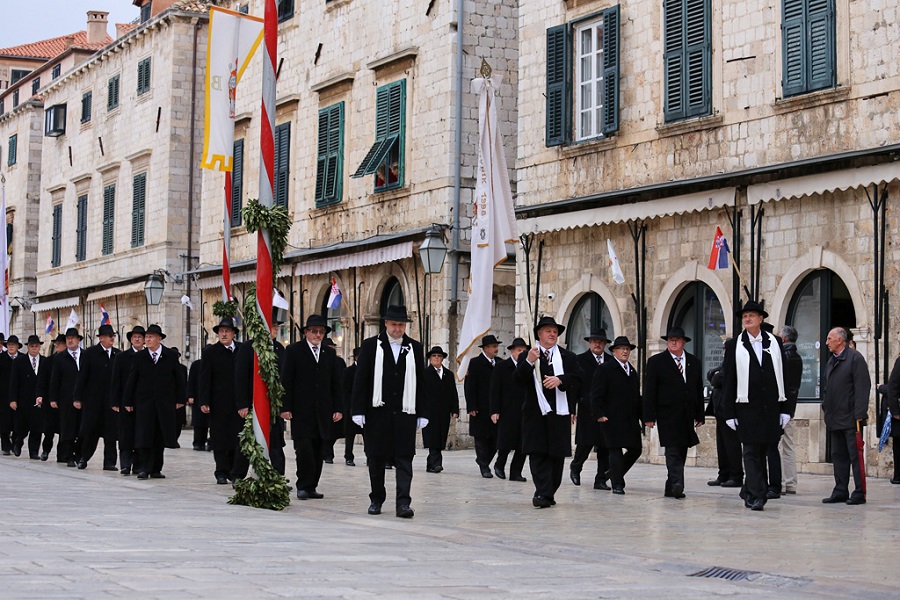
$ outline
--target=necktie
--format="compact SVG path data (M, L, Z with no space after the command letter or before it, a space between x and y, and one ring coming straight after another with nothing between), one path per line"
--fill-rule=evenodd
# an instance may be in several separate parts
M36 357L32 357L31 359L32 367L35 373L36 375L37 373L37 361Z
M684 376L684 369L682 361L683 361L683 357L676 357L676 361L679 371L682 376Z
M601 355L595 355L595 358L598 365L602 364L602 360Z
M545 359L549 364L551 355L550 350L544 350L544 355Z
M630 372L629 363L625 363L623 366L627 376L630 376Z
M228 347L229 350L232 354L234 351L234 346L232 345Z
M315 360L318 362L319 358L319 353L318 355L319 350L318 346L315 345L312 347Z
M76 366L80 371L80 367L78 364L78 354L77 350L71 353L74 360L76 362Z
M491 365L492 367L495 366L495 359L491 359Z
M157 352L151 352L151 356L154 364L158 363L157 362L157 356L158 356Z

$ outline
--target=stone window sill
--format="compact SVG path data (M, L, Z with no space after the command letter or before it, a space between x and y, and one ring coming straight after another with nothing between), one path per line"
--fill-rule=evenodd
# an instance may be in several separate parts
M610 150L616 147L616 141L614 137L606 137L587 140L576 142L572 142L565 146L561 147L561 155L565 158L573 158L585 155L598 153Z
M793 111L806 109L814 107L846 100L850 94L850 87L838 87L830 89L803 94L785 99L776 99L772 106L776 113L780 114Z
M718 127L722 125L724 121L724 115L720 114L706 116L690 119L669 124L660 124L655 128L660 138L695 132Z

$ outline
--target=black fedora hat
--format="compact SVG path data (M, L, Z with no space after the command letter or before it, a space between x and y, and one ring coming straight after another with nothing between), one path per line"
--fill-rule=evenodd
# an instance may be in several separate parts
M42 345L42 341L41 341L40 337L34 334L30 334L28 338L26 343L27 345L36 344Z
M407 322L412 322L408 316L406 307L403 305L392 305L388 306L383 317L384 321Z
M303 327L303 331L311 327L324 327L326 335L333 330L327 325L327 320L321 315L315 314L311 314L307 319L305 326Z
M445 359L448 355L442 348L441 346L434 346L428 351L427 355L429 358L433 355L441 355Z
M683 338L685 342L690 342L691 338L685 335L683 328L679 327L670 327L667 332L668 333L660 338L667 341L671 337L678 337Z
M558 335L562 335L566 328L562 325L558 324L552 316L545 315L541 317L537 324L534 328L534 334L537 336L539 330L546 326L553 326L557 328Z
M80 340L83 340L83 336L79 333L77 329L73 327L67 329L65 333L65 337L76 337Z
M336 348L336 345L334 341L330 337L326 337L323 341L323 345L328 347L335 348Z
M484 347L490 345L495 344L499 345L501 342L493 335L488 335L483 337L482 336L480 347Z
M530 348L529 344L521 337L516 337L511 344L507 346L508 351L514 348L519 347Z
M358 358L360 350L360 348L359 347L355 347L352 352L352 354L354 358Z
M768 318L768 314L760 303L751 300L746 303L739 309L735 311L736 316L741 316L747 312L755 312L759 314L764 318Z
M611 349L615 350L614 349L620 346L626 346L633 350L637 347L633 344L631 344L627 336L617 336L611 345Z
M99 327L98 332L98 336L107 335L112 336L116 336L116 332L113 327L109 324L104 324Z
M156 324L152 324L148 326L148 327L144 335L155 334L161 337L160 338L164 340L166 336L162 331L160 326Z
M135 325L132 330L126 333L126 339L130 342L133 334L137 334L143 336L146 332L143 326Z
M597 329L592 329L589 335L583 340L589 342L593 339L597 339L610 343L613 341L608 338L606 331L602 328Z
M55 339L52 341L55 343L60 343L65 344L66 342L66 335L63 333L59 333Z
M230 328L236 332L238 331L233 318L229 317L223 317L217 325L213 327L214 333L218 333L219 327L226 327ZM150 328L148 328L147 333L150 333ZM151 328L153 327L151 324Z
M21 346L22 345L19 339L16 335L10 335L6 342L8 346L8 344L15 344L19 346Z

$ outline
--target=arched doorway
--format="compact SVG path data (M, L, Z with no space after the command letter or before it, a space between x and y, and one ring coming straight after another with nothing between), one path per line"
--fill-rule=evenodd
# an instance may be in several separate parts
M720 302L710 287L701 281L694 281L687 285L677 297L668 322L668 327L681 327L692 340L685 345L686 351L698 357L701 361L703 382L706 388L705 394L708 398L710 386L705 373L721 364L724 356L723 341L726 335L726 319Z
M405 305L404 295L399 280L395 277L390 277L386 283L382 292L381 298L379 315L382 317L379 322L379 331L383 330L385 326L383 317L388 307L394 305Z
M828 332L835 327L843 327L849 330L856 327L856 315L849 289L834 272L827 269L821 269L812 272L803 279L797 288L789 304L786 323L796 328L798 332L797 349L803 361L803 372L799 395L799 402L821 402L821 377L828 358L828 352L824 342Z
M606 304L596 292L589 292L580 299L573 310L569 319L566 332L566 348L575 353L582 353L590 347L584 340L593 328L604 328L609 339L614 339L615 335L611 314Z
M320 309L320 314L325 317L328 326L332 330L328 335L335 343L338 349L339 354L343 352L344 330L342 320L344 304L343 299L336 308L332 309L328 307L328 301L330 297L331 286L328 286L323 297Z

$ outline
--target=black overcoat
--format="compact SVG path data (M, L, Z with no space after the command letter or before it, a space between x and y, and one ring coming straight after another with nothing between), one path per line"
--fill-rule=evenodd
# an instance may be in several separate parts
M14 427L14 413L9 404L11 397L9 393L10 389L10 382L13 363L23 358L24 354L17 351L17 359L12 359L7 351L3 350L0 356L0 430L7 431L12 431Z
M239 415L235 397L235 360L242 344L234 342L235 350L231 351L221 343L210 344L205 348L202 356L200 380L200 406L209 406L210 434L212 449L218 451L229 451L236 447L238 435L243 427L244 421Z
M515 382L514 377L517 365L511 357L502 361L495 367L491 385L491 414L499 414L497 444L500 452L521 451L522 447L522 409L526 396L520 386ZM519 357L524 360L524 353Z
M785 395L787 399L786 406L787 413L793 418L795 414L799 394L799 390L802 382L803 361L798 351L796 344L789 342L783 342L784 370L784 377Z
M900 356L895 361L887 383L888 393L886 399L892 415L892 419L900 415ZM900 438L900 420L894 419L891 424L891 430L890 437L897 439Z
M596 419L606 416L608 420L598 424L601 446L608 448L641 448L641 409L640 378L636 369L632 365L629 375L614 356L596 369L592 383L591 396L591 412Z
M860 353L847 346L839 357L831 356L825 368L822 396L823 400L822 408L824 413L825 424L828 430L856 430L856 420L863 420L867 418L871 384L870 374L865 360Z
M577 414L575 440L576 445L583 446L594 446L600 444L600 437L598 424L591 411L590 392L594 374L599 365L592 351L588 350L576 356L584 379L582 388L583 392L578 399L577 406ZM609 354L604 352L602 356L604 362L615 359Z
M292 439L332 440L335 433L333 413L342 413L343 407L342 387L345 365L332 348L322 345L319 349L319 360L316 361L308 342L304 339L290 345L285 351L284 360L281 371L281 376L285 391L282 411L292 413L291 426Z
M516 367L514 379L524 395L522 410L522 451L527 454L546 454L557 458L571 456L571 414L575 404L573 400L581 393L582 375L575 354L557 346L562 357L564 374L559 376L562 382L559 389L566 392L569 415L556 414L556 390L541 389L551 409L547 415L542 415L538 401L537 392L534 380L535 365L529 364L524 354ZM542 354L539 358L542 375L554 375L553 371Z
M54 351L49 357L45 357L38 374L36 395L42 398L42 405L44 424L44 433L51 436L58 433L60 429L59 409L51 407L50 394L50 386L54 363L57 358L63 353Z
M459 401L454 374L444 367L440 379L436 369L429 365L424 368L423 373L425 416L430 423L422 430L423 447L431 449L445 449L452 415L459 413Z
M26 355L12 362L9 393L9 400L17 402L17 409L15 413L15 421L18 425L17 430L43 431L44 414L43 407L35 405L38 387L37 383L43 369L47 367L48 359L40 355L36 357L38 361L38 375L35 374L31 364L31 357Z
M737 431L739 440L744 444L776 444L781 437L780 414L787 410L785 401L780 403L775 372L770 352L782 352L780 337L772 336L776 344L772 348L772 341L768 335L764 336L762 366L758 361L746 331L742 331L739 336L728 341L725 346L722 406L722 413L716 416L725 420L738 419ZM750 353L748 403L737 403L737 378L735 358L735 348L738 339Z
M176 354L169 348L162 347L155 364L147 348L135 354L127 382L123 401L125 406L134 408L135 420L135 431L134 448L139 449L152 448L157 422L161 430L164 448L177 448L176 421L176 405L186 402L186 381L182 367Z
M187 396L194 399L191 409L191 425L195 428L209 428L209 415L202 412L200 402L200 379L202 368L202 364L201 359L196 359L191 364L189 368Z
M60 441L72 441L76 439L80 424L81 411L76 411L73 406L74 391L78 376L78 366L68 349L57 354L54 359L49 391L50 401L57 403L59 414L59 427ZM79 363L82 357L79 350Z
M483 353L470 360L464 383L464 391L467 412L477 411L476 415L469 415L469 434L473 437L488 437L495 436L497 431L497 425L493 423L490 417L490 386L494 368Z
M364 439L366 455L371 457L388 458L395 456L410 457L415 456L417 417L424 417L424 387L422 373L424 366L424 351L420 343L404 335L399 356L396 364L386 333L382 332L379 336L368 338L362 342L357 363L358 367L354 381L352 415L364 415L366 420L364 428ZM402 401L406 368L406 355L412 351L416 371L415 414L402 413ZM382 346L384 354L382 384L382 407L372 406L376 351L378 343Z
M117 435L121 447L134 448L135 420L134 412L127 412L124 407L124 392L136 353L132 345L128 349L117 353L112 363L112 373L109 386L108 403L110 408L117 407L119 412L111 412L115 416L111 420L116 423Z
M643 422L655 422L660 445L664 447L692 447L699 443L695 423L704 421L703 390L702 368L699 359L690 353L684 352L685 363L685 377L681 374L675 361L667 349L648 359L644 375L643 400Z
M338 355L337 360L340 372L341 392L336 405L336 410L342 414L342 418L336 422L332 421L331 428L331 434L330 439L335 440L344 437L344 422L349 419L348 413L345 413L343 409L343 384L347 368L347 364L345 360Z
M99 343L81 352L80 365L72 400L81 402L81 422L78 436L84 438L92 435L103 436L105 440L117 440L117 435L115 419L109 404L109 397L114 358L120 353L116 347L111 348L112 359Z
M354 435L363 433L363 429L351 420L353 397L353 386L358 366L355 361L344 371L342 395L343 396L342 413L344 417L342 421L344 425L344 435L348 437Z

